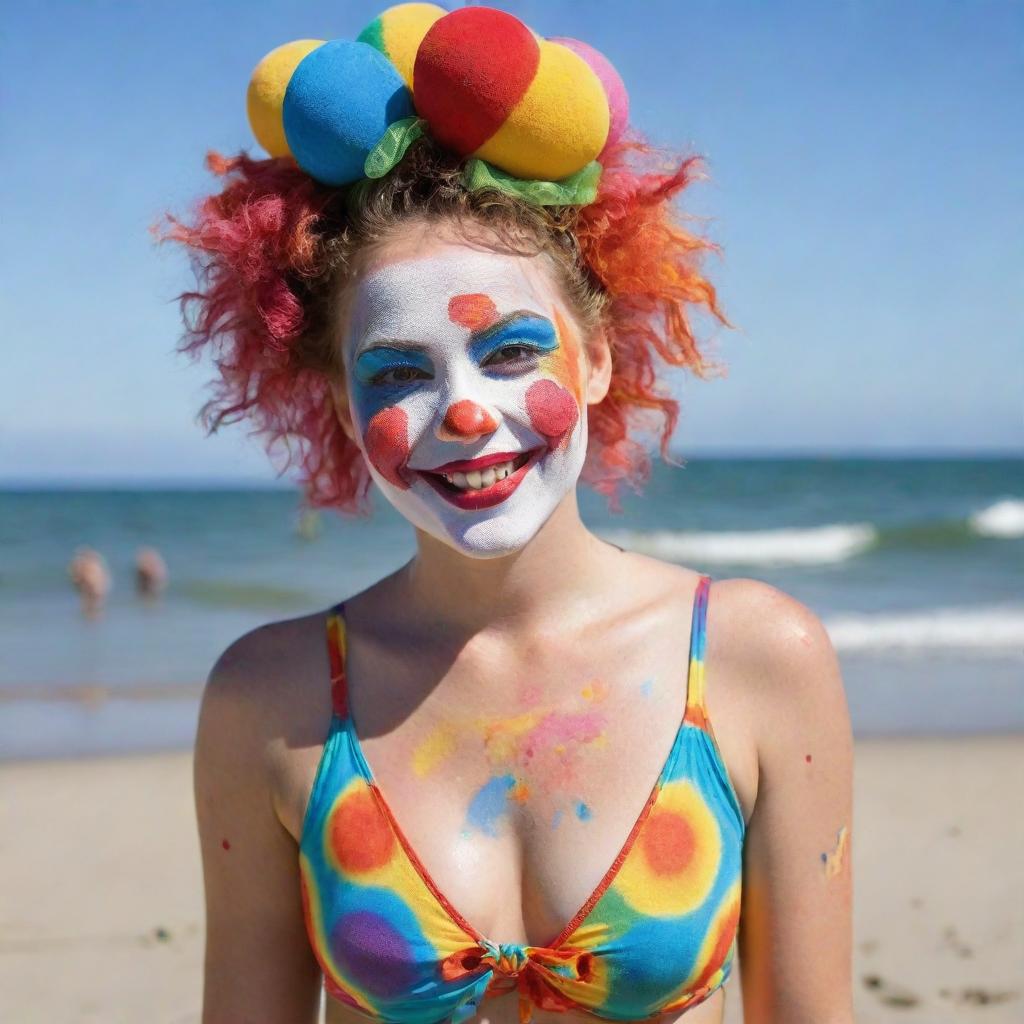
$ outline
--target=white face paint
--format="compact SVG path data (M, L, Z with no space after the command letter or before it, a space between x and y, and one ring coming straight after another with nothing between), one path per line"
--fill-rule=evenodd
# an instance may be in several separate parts
M376 484L392 504L415 525L467 555L490 558L516 551L531 539L576 484L588 446L580 347L572 322L541 257L507 255L456 244L428 244L428 255L395 260L372 267L356 286L344 359L357 440Z

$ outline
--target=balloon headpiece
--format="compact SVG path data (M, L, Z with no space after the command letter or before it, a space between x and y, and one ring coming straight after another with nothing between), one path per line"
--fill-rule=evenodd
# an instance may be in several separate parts
M413 141L426 134L464 160L463 180L467 188L494 187L541 205L585 205L595 200L603 153L620 138L628 122L628 98L623 82L608 59L584 42L567 38L541 38L514 16L493 8L467 7L450 12L430 3L404 3L387 9L353 40L297 40L276 48L256 66L248 88L248 115L256 140L273 157L291 156L302 170L321 184L338 187L385 176L400 161Z

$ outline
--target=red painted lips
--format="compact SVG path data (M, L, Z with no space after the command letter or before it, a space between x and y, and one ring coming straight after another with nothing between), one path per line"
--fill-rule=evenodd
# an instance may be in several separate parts
M514 458L516 453L498 453L476 459L450 462L434 471L417 470L418 474L450 503L461 509L474 510L492 507L506 500L517 488L528 472L544 453L546 448L541 447L528 451L526 460L508 476L485 488L470 490L462 490L447 482L442 473L478 471L494 464L509 461Z

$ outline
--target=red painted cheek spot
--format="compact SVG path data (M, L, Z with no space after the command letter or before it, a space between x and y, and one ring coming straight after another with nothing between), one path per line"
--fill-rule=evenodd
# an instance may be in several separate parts
M526 395L527 410L533 429L555 446L565 438L575 425L579 416L579 410L576 402L570 393L554 381L547 379L535 381L528 389Z
M449 437L470 437L495 431L498 425L493 416L484 408L471 400L465 399L452 404L447 410L443 422L443 429Z
M398 408L385 408L372 417L367 426L364 440L367 455L371 463L384 479L398 488L408 489L409 485L403 477L401 472L410 454L408 438L408 419L405 411Z
M489 296L479 293L455 295L450 299L448 309L449 319L473 332L484 330L496 322L498 318L497 308Z
M225 851L229 851L231 849L231 845L228 839L224 838L221 842L221 846Z

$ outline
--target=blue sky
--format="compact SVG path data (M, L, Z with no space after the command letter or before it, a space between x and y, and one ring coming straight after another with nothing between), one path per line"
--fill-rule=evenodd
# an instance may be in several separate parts
M737 330L718 333L714 346L730 370L725 380L674 382L685 406L675 445L681 452L1021 451L1024 438L1024 255L1024 136L1019 129L1024 80L1024 4L911 0L883 2L509 2L503 6L544 35L576 35L603 50L619 68L631 92L634 123L659 143L705 154L711 176L687 201L725 253L708 267ZM245 3L177 1L140 4L97 2L18 4L7 15L1 45L3 345L0 349L0 480L272 477L259 446L238 430L207 440L194 421L210 369L174 354L180 323L173 297L191 282L183 254L153 245L146 228L166 209L183 211L212 184L201 166L206 148L252 148L243 99L251 68L267 50L294 37L351 38L382 8L374 2Z

